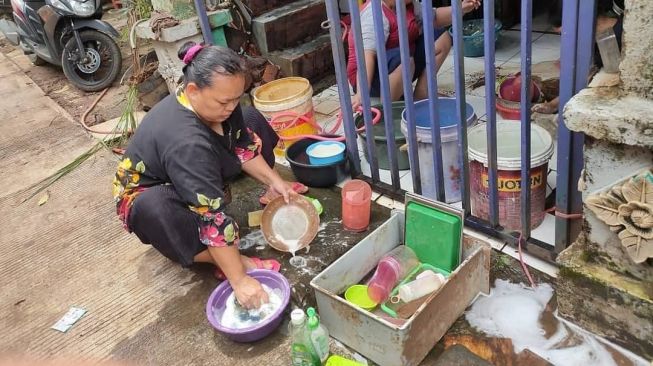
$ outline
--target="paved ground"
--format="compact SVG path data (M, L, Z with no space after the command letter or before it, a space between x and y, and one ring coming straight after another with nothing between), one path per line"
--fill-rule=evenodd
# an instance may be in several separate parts
M0 327L5 332L0 341L0 355L16 354L42 358L61 357L77 357L131 361L141 364L287 365L289 344L283 329L261 342L251 345L237 345L218 334L207 324L203 308L211 291L217 284L209 268L183 270L124 232L116 217L110 191L110 183L117 161L110 153L101 152L49 188L49 200L41 207L37 203L42 194L23 202L31 192L28 188L68 163L95 143L66 113L46 96L10 59L0 53L0 111L5 118L0 123L0 169L5 172L0 179L3 189L0 193L0 273L2 280L0 306L3 310ZM361 238L365 234L349 235L340 233L338 190L312 190L311 194L321 200L325 207L322 230L307 256L309 267L299 271L288 266L289 255L281 255L268 249L257 254L263 257L278 255L284 266L284 273L296 286L293 299L298 304L311 304L311 292L306 285L312 277ZM258 208L256 198L261 188L246 180L233 193L239 204L231 208L242 223L247 212ZM81 306L89 311L66 335L49 329L71 306ZM372 218L374 227L386 218L389 212L376 205Z

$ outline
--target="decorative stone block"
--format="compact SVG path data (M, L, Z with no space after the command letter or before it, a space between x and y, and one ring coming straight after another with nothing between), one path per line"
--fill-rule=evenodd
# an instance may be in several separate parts
M151 29L148 22L141 23L137 26L136 33L138 37L152 40L153 45L159 61L158 71L165 80L170 92L174 92L182 76L182 69L184 65L177 56L177 52L182 45L189 41L202 42L203 40L198 18L194 17L189 19L182 20L179 25L173 27L162 29L160 38L158 40ZM218 45L226 46L226 40L223 28L226 24L230 23L232 19L229 10L220 10L218 11L209 13L209 21L212 28L213 42Z
M623 59L620 65L621 78L623 82L624 90L635 93L645 98L653 99L653 57L651 57L653 50L653 37L650 36L653 25L653 1L631 0L625 0L625 11L623 29L623 50L622 48Z
M587 245L583 233L576 243L561 253L558 258L560 269L556 291L559 314L589 331L598 334L635 353L650 360L653 359L653 283L639 280L608 268L599 254L593 251L592 247Z

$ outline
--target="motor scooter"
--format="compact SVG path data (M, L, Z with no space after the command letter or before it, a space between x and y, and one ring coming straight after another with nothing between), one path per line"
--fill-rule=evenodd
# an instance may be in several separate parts
M110 86L118 76L122 66L122 55L115 40L120 34L106 21L101 20L102 14L101 0L11 0L12 13L14 21L0 18L0 30L11 43L22 48L36 66L48 63L61 66L65 75L73 85L84 91L98 91Z

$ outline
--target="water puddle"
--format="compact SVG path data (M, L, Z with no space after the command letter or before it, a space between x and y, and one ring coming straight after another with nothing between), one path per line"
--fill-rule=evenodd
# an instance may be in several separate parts
M490 336L511 339L516 355L526 348L556 366L574 366L581 365L604 366L648 366L647 362L633 354L594 335L558 317L555 311L547 307L554 293L553 288L547 284L541 284L535 289L498 279L490 295L478 298L467 313L466 318L470 325Z

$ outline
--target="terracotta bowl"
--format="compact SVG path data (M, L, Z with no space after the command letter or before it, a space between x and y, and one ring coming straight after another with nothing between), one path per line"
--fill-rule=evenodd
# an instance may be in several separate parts
M295 196L290 198L290 203L287 205L282 197L275 199L266 206L262 214L261 221L261 230L266 240L272 248L284 252L292 252L288 245L288 239L297 241L296 251L306 248L313 240L317 234L320 222L319 215L317 211L311 202L301 196Z

